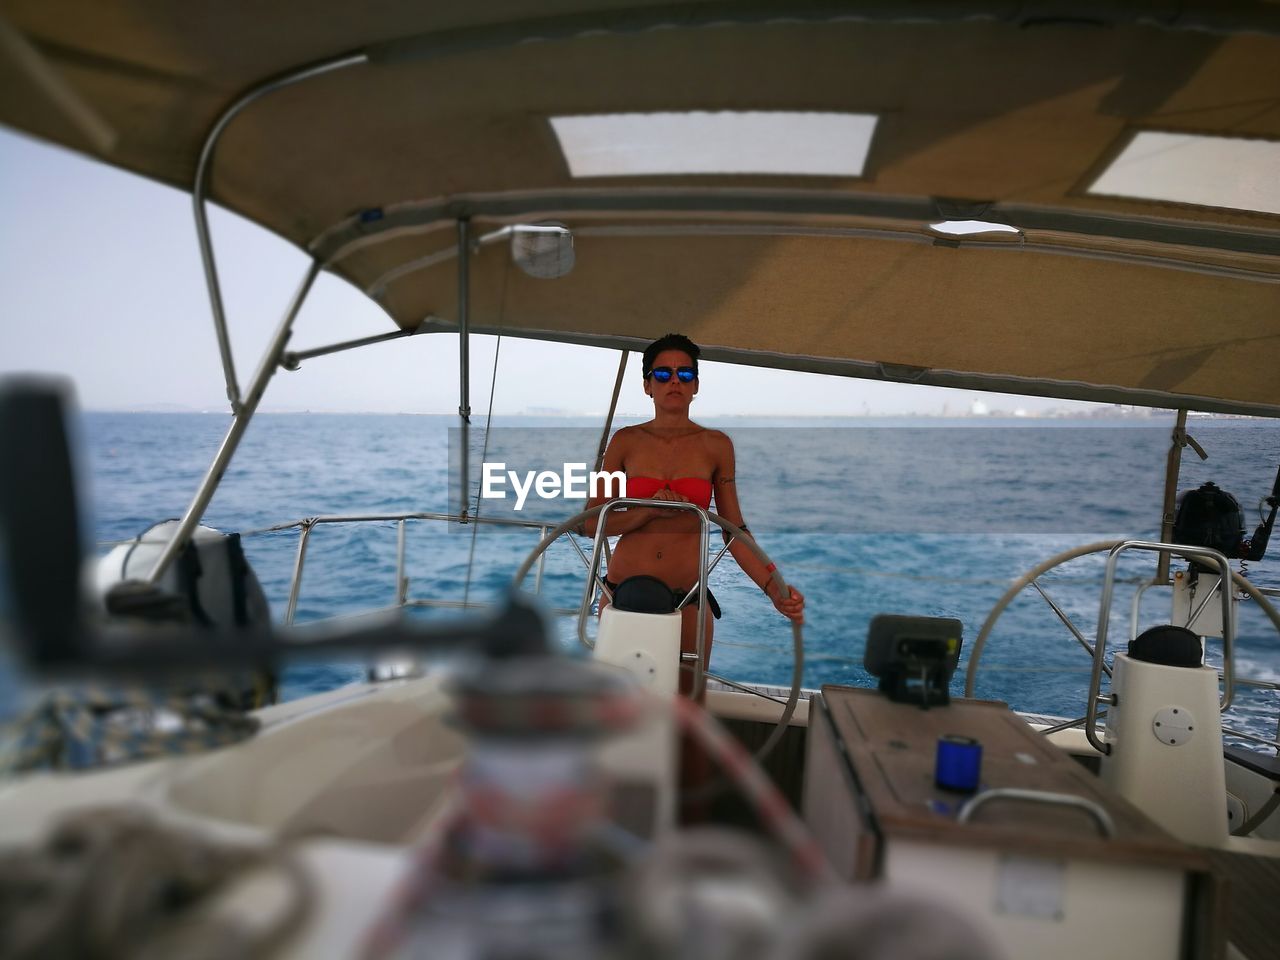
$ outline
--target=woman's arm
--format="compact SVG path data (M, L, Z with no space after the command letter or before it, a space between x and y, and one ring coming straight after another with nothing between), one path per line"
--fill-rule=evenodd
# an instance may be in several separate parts
M618 536L637 531L660 513L656 509L631 507L624 510L611 511L606 520L606 536ZM627 448L630 442L629 428L624 428L616 433L608 445L603 462L603 470L607 472L623 471ZM586 536L594 538L598 525L598 515L584 522L583 531ZM588 509L615 498L591 497L587 505Z
M772 575L772 569L766 567L749 548L735 540L729 547L729 551L746 575L760 587L783 615L798 623L803 623L804 596L793 586L789 586L789 596L780 596L777 584ZM716 513L746 531L746 536L754 538L747 529L739 503L735 479L736 459L732 441L721 433L717 439L716 464L712 479Z

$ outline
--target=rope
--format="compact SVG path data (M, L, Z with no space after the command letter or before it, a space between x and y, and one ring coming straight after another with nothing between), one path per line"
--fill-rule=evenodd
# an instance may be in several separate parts
M491 426L499 356L502 336L498 334L495 347L491 385L482 450L481 461L482 466L487 455ZM473 525L468 557L467 572L464 584L464 592L463 603L468 603L473 570L475 550L479 527L481 491L478 487L476 494L476 506L474 515L475 521Z
M87 960L156 960L179 956L187 960L254 960L272 955L300 926L316 900L312 883L294 855L279 847L257 848L218 843L157 823L150 814L134 808L85 810L65 820L52 831L40 849L10 849L0 853L0 955L10 960L35 960L46 957L75 957ZM290 897L269 919L240 924L223 914L201 909L207 899L229 887L250 869L272 867L286 880Z
M163 756L198 753L246 739L256 733L260 722L236 706L242 696L232 691L249 687L224 676L184 690L118 690L90 686L55 690L45 694L34 707L16 719L0 726L0 774L36 770L83 769ZM161 729L162 722L172 728Z

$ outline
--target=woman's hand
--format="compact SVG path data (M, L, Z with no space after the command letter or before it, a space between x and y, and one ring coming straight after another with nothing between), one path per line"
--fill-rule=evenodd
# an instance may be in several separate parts
M795 623L802 625L804 621L804 611L805 597L793 586L788 586L789 596L781 596L776 585L777 581L771 579L766 585L765 591L777 610L783 615Z
M689 498L668 488L662 488L655 492L650 499L657 501L678 502L686 503L690 502ZM672 508L660 508L662 513L668 515L680 512Z

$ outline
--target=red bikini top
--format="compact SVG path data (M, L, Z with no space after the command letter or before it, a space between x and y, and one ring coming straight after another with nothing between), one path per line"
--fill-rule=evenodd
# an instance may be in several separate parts
M711 480L694 477L683 477L667 480L660 478L637 476L628 476L626 486L628 497L649 498L662 489L669 489L683 496L704 509L709 509L712 496L712 484Z

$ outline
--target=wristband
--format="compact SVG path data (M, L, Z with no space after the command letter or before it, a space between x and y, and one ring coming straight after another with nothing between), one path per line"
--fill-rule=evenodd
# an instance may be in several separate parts
M777 571L776 564L770 562L765 569L767 573L772 574Z

